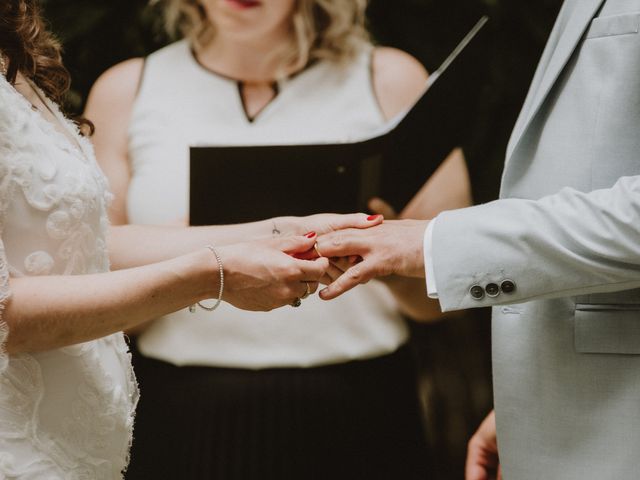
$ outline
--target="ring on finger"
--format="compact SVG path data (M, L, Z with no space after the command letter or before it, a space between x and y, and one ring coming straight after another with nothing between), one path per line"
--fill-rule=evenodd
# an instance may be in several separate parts
M296 308L301 306L302 302L301 298L297 297L290 305L291 306L295 308Z
M306 291L302 297L299 298L302 300L303 300L310 296L311 292L311 290L310 283L305 281L306 289Z
M319 250L318 246L318 242L315 242L314 247L313 247L317 255L322 258L323 256Z

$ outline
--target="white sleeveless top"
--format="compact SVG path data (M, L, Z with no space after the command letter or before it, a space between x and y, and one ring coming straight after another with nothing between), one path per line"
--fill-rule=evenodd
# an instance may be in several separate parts
M373 90L370 65L371 47L366 48L347 68L320 61L294 77L279 84L279 94L251 123L246 117L236 81L211 72L196 61L187 42L180 41L162 49L148 57L139 93L133 111L129 131L129 151L131 178L127 204L129 221L133 224L162 224L188 218L189 145L270 144L328 142L360 138L380 128L385 123ZM185 310L157 319L139 339L139 348L145 355L180 365L201 365L259 369L273 367L308 367L373 357L392 352L407 340L409 330L396 308L395 301L384 285L372 281L331 302L322 301L316 296L306 299L300 308L285 307L268 313L245 312L225 303L213 313L200 310L194 315Z
M4 345L9 329L2 319L2 310L11 293L9 278L31 276L93 274L109 271L109 262L106 246L108 189L106 180L98 167L89 141L79 135L75 126L63 118L56 105L45 99L46 103L61 124L78 142L78 147L43 116L0 74L0 479L95 480L120 480L128 460L137 392L127 348L122 333L77 345L31 354L6 355Z

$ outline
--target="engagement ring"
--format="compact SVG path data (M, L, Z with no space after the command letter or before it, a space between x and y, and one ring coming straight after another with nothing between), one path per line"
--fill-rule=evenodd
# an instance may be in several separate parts
M311 288L309 282L304 282L306 286L306 291L304 295L300 298L303 300L310 296L311 292Z

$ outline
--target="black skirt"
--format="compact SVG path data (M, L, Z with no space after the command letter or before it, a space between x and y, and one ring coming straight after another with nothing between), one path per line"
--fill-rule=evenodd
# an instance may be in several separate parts
M141 395L135 426L131 460L126 476L127 480L225 480L248 479L272 480L335 479L424 479L429 477L429 455L418 402L415 371L410 350L404 347L395 353L373 359L315 368L282 368L257 371L240 369L201 367L176 367L168 363L147 358L134 350L134 366L140 383Z

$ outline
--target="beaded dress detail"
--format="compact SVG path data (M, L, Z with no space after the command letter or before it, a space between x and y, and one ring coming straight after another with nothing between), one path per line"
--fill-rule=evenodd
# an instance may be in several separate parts
M110 197L106 180L98 167L90 142L81 136L73 123L64 118L55 104L45 99L47 106L78 145L58 130L0 75L0 478L32 480L59 480L120 479L127 464L138 392L126 343L121 333L78 345L34 354L7 355L4 346L9 331L1 316L10 295L10 279L23 276L91 274L109 271L106 237L108 222L106 210Z

